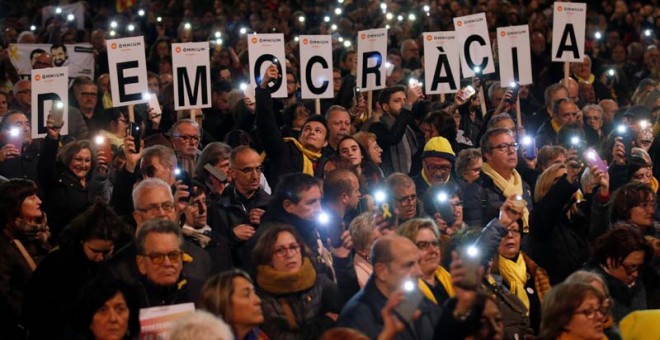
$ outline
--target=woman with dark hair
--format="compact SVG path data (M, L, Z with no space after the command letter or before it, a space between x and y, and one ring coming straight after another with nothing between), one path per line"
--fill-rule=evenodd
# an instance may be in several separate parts
M206 310L215 315L220 317L231 326L236 339L241 340L264 340L269 338L258 326L264 322L264 317L261 305L261 299L257 295L251 278L247 273L239 269L233 269L213 276L207 280L202 289L200 296L200 308Z
M368 193L373 188L384 181L382 170L373 162L367 157L367 153L363 146L353 137L349 136L345 136L340 141L337 148L340 156L349 162L356 171L360 179L362 192Z
M656 195L648 185L641 183L632 182L621 187L614 193L610 210L610 219L611 223L624 222L630 223L639 229L643 235L658 238L658 231L655 227L654 217L656 210Z
M129 289L119 282L101 278L87 283L82 288L72 306L72 313L68 316L65 339L96 340L116 340L137 339L139 332L139 313L135 298L131 293ZM52 334L49 338L56 338Z
M292 227L281 225L274 225L264 232L258 240L253 250L253 262L257 268L256 279L258 287L258 294L261 298L265 321L263 327L265 332L274 339L316 339L326 330L334 326L340 310L337 304L341 299L334 283L327 277L316 270L308 255L308 251L303 240Z
M54 239L65 226L75 217L89 207L96 197L102 197L109 201L109 182L108 159L103 155L97 157L95 146L88 140L78 140L65 145L60 150L60 128L54 128L50 117L47 122L47 136L42 143L42 152L38 160L37 167L40 188L45 194L45 208L49 216Z
M159 73L159 65L162 59L166 57L170 56L171 47L171 43L170 38L162 37L155 40L151 46L149 50L149 55L147 61L147 65L148 71L153 72L157 74Z
M545 298L542 313L541 330L538 339L546 340L565 339L596 340L602 340L606 339L603 332L603 315L607 312L603 310L604 299L602 293L590 284L584 283L560 283L554 287Z
M38 189L33 181L21 179L14 179L0 184L0 309L10 312L2 316L3 321L0 325L0 333L10 335L17 331L18 318L21 313L24 291L29 279L41 258L50 250L49 240L49 231L44 214L41 209L41 201L37 195ZM5 325L12 329L3 329Z
M587 268L601 275L604 279L613 301L612 313L616 322L635 310L642 310L647 308L647 301L646 297L651 295L652 291L658 289L657 282L657 276L647 266L653 259L654 251L636 227L630 224L622 223L609 230L596 241L592 258ZM648 286L649 281L656 284Z
M130 239L129 229L123 219L116 215L112 209L98 200L96 203L72 221L71 225L61 233L60 246L47 255L37 268L26 288L23 312L23 317L25 325L36 338L43 338L62 335L64 316L84 283L96 277L102 269L106 260L111 256L115 248L119 248Z

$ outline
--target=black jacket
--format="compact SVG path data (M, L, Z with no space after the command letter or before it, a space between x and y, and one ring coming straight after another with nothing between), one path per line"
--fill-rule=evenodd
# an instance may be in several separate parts
M0 175L8 179L16 178L29 179L36 182L38 180L37 171L37 164L40 154L40 146L38 141L32 141L30 144L24 147L19 157L12 158L8 159L3 162L0 162ZM4 147L5 143L1 143L0 148Z
M551 120L545 120L538 129L536 133L536 145L539 149L545 145L551 145L556 144L557 134L554 130L552 125Z

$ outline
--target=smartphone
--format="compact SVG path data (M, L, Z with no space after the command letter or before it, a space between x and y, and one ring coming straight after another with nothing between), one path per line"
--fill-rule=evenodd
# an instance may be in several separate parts
M255 88L250 84L245 84L247 85L243 88L244 96L248 98L248 99L251 103L255 103Z
M424 296L418 286L418 284L414 279L410 279L405 281L402 287L405 295L405 300L395 307L395 311L401 319L409 324L412 324L414 314L416 310L418 310L420 304Z
M392 195L388 193L388 191L381 189L374 192L374 199L378 212L382 217L384 221L387 221L389 227L394 230L397 226L398 219L394 212L394 208L395 206L392 200Z
M474 245L469 246L461 252L461 257L464 269L465 269L463 277L457 284L461 288L469 290L476 290L479 284L478 279L478 270L481 265L480 260L478 249Z
M19 156L20 156L22 152L23 140L23 134L20 128L16 127L12 127L9 131L9 137L7 143L12 145L17 148Z
M130 135L134 138L135 149L134 153L138 153L140 152L142 136L143 136L143 132L141 127L140 124L134 122L130 122L129 125L129 131Z
M625 148L626 157L628 157L631 153L631 152L633 141L632 133L630 132L628 127L624 125L619 125L616 129L616 136L621 138Z
M516 212L521 213L523 212L527 205L527 203L521 195L516 195L514 202L513 200L513 205Z
M608 170L608 166L593 148L589 148L585 150L583 154L584 158L589 166L594 166L594 165L599 169L605 172L609 171Z
M518 93L519 95L520 85L516 82L512 82L509 88L511 89L512 93L512 94L511 98L507 99L506 101L510 103L514 103L517 101Z
M359 87L355 86L354 88L353 86L353 94L354 102L357 106L359 104L359 100L360 98L361 92Z
M194 196L193 186L191 178L189 174L185 171L177 167L175 170L175 180L177 181L181 181L181 184L185 185L189 188L186 190L189 192L190 196L186 198L181 199L184 200L191 200Z
M64 103L60 101L54 101L51 108L51 112L50 115L53 122L53 127L58 128L63 127L63 123Z
M204 165L204 168L207 172L218 180L222 182L226 182L227 181L227 177L223 172L218 170L214 166L209 163L208 163Z
M461 93L463 93L463 99L466 100L467 100L473 96L476 92L475 88L471 85L467 85L467 86L461 89Z
M441 215L442 219L446 222L448 227L452 226L456 220L454 214L453 206L450 201L450 197L444 192L439 192L435 200L435 205L437 212Z
M109 139L101 135L99 135L94 138L97 148L99 152L103 152L104 157L105 157L107 162L110 162L112 157L112 146Z
M536 152L536 146L535 139L529 136L523 136L522 141L525 159L526 158L531 160L536 158L537 157Z

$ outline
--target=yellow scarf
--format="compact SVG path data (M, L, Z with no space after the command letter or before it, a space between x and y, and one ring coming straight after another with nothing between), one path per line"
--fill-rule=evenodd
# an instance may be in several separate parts
M516 262L499 255L499 265L500 273L505 281L509 284L510 291L522 301L529 312L530 302L525 289L525 283L527 279L527 270L522 253L518 253L518 258Z
M482 171L492 179L496 187L502 191L505 198L507 198L513 195L523 195L523 182L519 174L515 169L513 170L511 180L506 180L487 163L483 163L482 167ZM529 226L528 222L529 218L529 210L525 207L522 214L523 226L524 231L528 230Z
M652 176L649 184L653 191L656 193L658 192L659 184L658 180L654 177L653 178Z
M554 119L551 119L551 125L555 133L559 132L560 126Z
M297 271L291 273L278 271L269 265L261 265L257 266L257 271L256 280L258 285L264 290L272 294L287 294L299 292L311 288L316 281L316 272L310 260L304 256L301 268Z
M444 288L448 294L450 298L455 296L455 292L453 288L452 283L451 275L442 266L438 266L434 273L435 276L438 281ZM424 296L437 305L438 303L429 286L420 278L418 285Z
M576 75L575 76L577 79L578 83L581 82L585 82L591 84L593 84L595 80L595 78L594 74L590 74L588 78L586 79L580 77Z
M302 172L309 175L314 176L314 168L312 162L317 160L321 157L321 153L314 152L306 149L295 138L287 137L283 139L286 142L293 142L297 149L302 153L303 163L303 167Z
M580 339L568 333L564 332L556 339L559 340L577 340ZM607 336L604 335L601 340L608 340Z
M425 169L422 169L421 174L422 177L429 187L432 187L433 185L433 184L425 172ZM450 175L448 175L444 183L441 184L446 184L449 180L450 179Z

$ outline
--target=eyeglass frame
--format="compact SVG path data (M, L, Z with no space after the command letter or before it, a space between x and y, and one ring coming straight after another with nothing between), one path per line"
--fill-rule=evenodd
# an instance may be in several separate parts
M273 249L273 256L276 256L280 258L284 258L292 251L294 255L299 253L302 254L303 245L299 243L293 243L288 246L278 247L277 249Z
M147 208L136 208L136 210L140 211L140 212L152 215L156 214L159 210L162 210L166 212L171 212L175 210L176 206L175 202L171 201L166 202L158 203L157 203L149 205Z
M180 250L176 250L165 254L159 253L145 254L147 253L138 254L143 257L149 258L150 261L155 265L164 265L166 257L171 263L177 263L182 261L184 252Z

